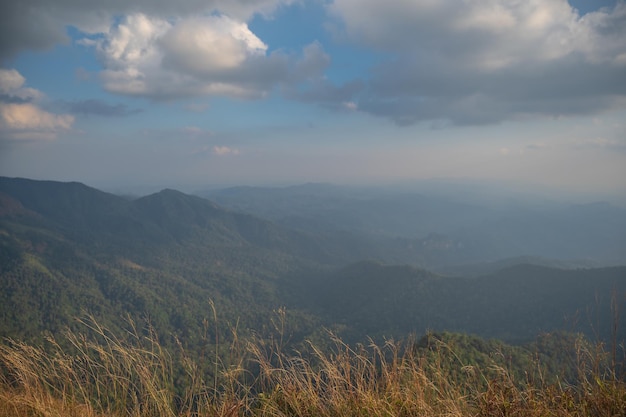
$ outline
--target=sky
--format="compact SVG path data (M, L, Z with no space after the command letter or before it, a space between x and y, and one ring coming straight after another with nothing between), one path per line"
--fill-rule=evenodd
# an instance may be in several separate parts
M296 184L307 182L329 182L343 184L380 184L436 178L500 181L576 191L596 191L626 195L626 3L622 0L193 0L22 0L0 2L0 175L82 182L101 188L150 185L181 186Z

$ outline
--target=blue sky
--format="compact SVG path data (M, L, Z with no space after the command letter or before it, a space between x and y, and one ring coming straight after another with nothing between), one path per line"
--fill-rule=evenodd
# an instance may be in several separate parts
M108 188L142 185L200 187L207 185L264 184L289 184L318 181L340 183L390 183L415 179L446 178L500 181L580 191L626 194L626 5L623 1L507 0L390 0L180 0L176 2L156 0L23 0L0 4L0 175L77 181Z

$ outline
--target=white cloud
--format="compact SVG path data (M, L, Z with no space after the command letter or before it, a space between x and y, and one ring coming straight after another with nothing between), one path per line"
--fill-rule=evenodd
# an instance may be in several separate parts
M25 81L25 79L19 72L14 69L0 69L0 93L7 94L14 92L22 87Z
M238 21L248 21L256 14L270 16L276 8L283 4L289 4L294 0L188 0L166 1L142 0L56 0L52 1L32 0L21 0L17 1L2 1L0 8L0 61L7 59L24 50L39 50L48 49L59 43L68 42L66 27L73 26L86 33L94 34L106 32L114 19L141 11L147 15L157 18L166 19L189 16L208 15L219 13L229 16Z
M246 23L221 15L181 18L172 21L137 13L122 18L109 29L102 38L85 44L96 48L104 67L100 75L105 89L113 93L150 98L156 100L167 100L203 96L226 96L244 98L259 98L268 94L276 85L297 82L325 68L324 62L328 59L319 45L313 44L304 49L304 56L300 59L280 53L267 54L267 46L248 27Z
M25 104L14 104L0 103L0 140L48 140L55 139L60 131L70 130L74 122L74 118L72 115L64 114L59 115L47 112L35 105L27 103Z
M116 25L112 26L105 35L94 44L105 68L101 76L105 88L111 92L132 95L141 95L148 94L152 88L150 84L158 84L158 81L167 82L168 80L157 80L155 76L147 77L158 72L163 57L156 44L157 40L171 28L171 24L164 19L156 18L150 18L142 14L134 14L125 17ZM168 84L164 84L163 88L168 88Z
M23 87L25 79L19 72L14 69L4 69L0 68L0 93L5 100L22 102L26 102L39 99L43 97L43 94L33 88Z
M391 2L372 0L334 0L328 7L329 12L343 22L346 37L361 45L381 51L388 58L373 69L369 85L359 101L359 110L391 118L402 125L427 120L445 119L458 124L492 123L529 115L549 115L587 114L623 107L626 88L624 77L626 70L626 3L619 1L613 9L603 9L582 16L564 0L486 0L482 1L428 0L398 0Z
M181 21L169 30L160 40L163 51L164 64L186 73L206 76L236 69L245 63L249 56L265 56L267 46L251 32L246 24L235 21L225 16L210 16L198 18L192 18Z
M24 87L25 79L19 72L13 69L0 69L0 126L0 140L16 140L29 139L33 140L54 139L59 132L71 129L74 122L74 116L67 114L54 114L41 109L36 102L44 96L41 92L31 88Z
M0 104L0 128L4 128L17 131L32 130L45 130L68 129L72 126L74 119L72 115L56 115L42 110L38 107L32 104Z
M147 0L80 0L21 0L13 2L3 2L0 11L0 62L10 58L21 51L46 49L69 41L66 32L70 25L89 36L75 42L80 46L97 49L103 68L99 73L104 89L112 93L161 100L217 95L244 98L263 98L278 85L301 82L303 77L326 67L327 56L323 54L322 48L306 47L302 58L280 52L268 53L268 46L252 32L247 24L256 14L270 18L277 8L299 0L180 0L175 2ZM309 70L309 74L302 73L303 69Z
M240 153L239 149L226 146L214 146L213 149L213 154L218 156L239 155Z
M163 36L173 26L167 21L160 18L151 18L143 14L138 13L124 17L120 23L111 27L106 34L104 41L96 43L106 67L113 69L134 68L141 66L151 66L156 67L160 64L161 56L155 45L156 40Z

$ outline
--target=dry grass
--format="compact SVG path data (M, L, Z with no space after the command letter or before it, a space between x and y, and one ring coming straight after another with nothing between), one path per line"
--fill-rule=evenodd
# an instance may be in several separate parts
M122 341L91 321L89 337L68 332L71 353L63 349L52 338L46 350L11 340L0 347L0 417L69 416L91 417L292 416L331 417L386 416L626 416L626 385L606 366L602 350L579 347L579 380L576 385L548 384L541 381L516 381L507 369L495 366L485 369L455 361L455 355L443 343L427 356L406 345L391 341L381 346L372 343L368 346L351 347L334 337L334 348L327 352L312 345L304 352L285 353L278 338L275 342L256 341L242 342L235 338L230 350L236 352L226 365L219 356L211 359L216 361L202 366L190 358L181 347L172 353L164 349L153 330L141 335L133 326ZM207 368L217 367L218 374L207 378Z

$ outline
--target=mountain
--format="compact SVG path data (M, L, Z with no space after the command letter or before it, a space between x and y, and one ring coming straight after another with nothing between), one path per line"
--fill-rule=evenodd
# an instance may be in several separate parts
M470 197L471 190L463 192L454 186L449 192L441 183L435 187L347 187L319 184L280 188L242 187L200 192L200 194L226 207L259 215L291 228L324 233L348 232L383 248L404 241L407 249L403 252L394 249L396 262L408 263L428 269L440 269L461 265L496 262L502 259L525 256L602 266L626 264L626 209L607 202L598 202L579 204L550 201L544 198L524 199L502 193L499 198L482 192Z
M0 268L0 306L2 321L0 336L38 338L43 330L55 332L73 323L75 317L93 314L115 329L122 316L129 314L138 320L146 315L163 333L202 334L202 319L210 316L209 299L214 301L227 324L241 319L242 326L263 325L261 317L269 317L275 307L281 305L279 293L288 286L279 284L312 268L320 268L335 257L314 239L255 217L222 209L207 200L168 190L132 201L76 183L63 183L1 178L0 259L4 260Z
M576 269L587 269L600 267L597 262L586 260L569 260L571 261L551 259L534 256L517 256L519 257L507 258L491 262L484 262L446 266L434 269L438 273L448 276L476 277L495 273L504 269L523 264L541 266L550 268L571 270Z
M42 227L46 227L72 239L101 247L106 244L110 250L134 251L138 248L157 247L175 242L196 244L201 241L213 245L238 247L251 246L264 250L276 250L295 256L314 259L322 263L334 263L356 258L338 248L326 248L328 242L322 242L318 237L292 230L254 216L222 208L206 199L167 189L147 196L132 200L97 190L78 183L63 183L51 181L38 181L16 178L0 178L0 194L37 216L30 219ZM2 217L6 220L13 220L17 217L7 214ZM8 201L3 206L10 207Z
M621 310L611 310L611 297L622 306L626 279L626 267L566 270L534 265L513 265L486 272L475 278L444 277L413 266L401 266L365 259L380 258L394 263L409 256L433 259L436 255L463 248L445 236L433 234L420 239L386 237L380 241L349 232L306 232L222 207L204 198L167 190L133 200L106 193L80 184L0 178L0 336L41 341L46 331L55 334L76 325L75 318L89 314L113 330L120 329L123 316L140 323L146 317L162 335L173 335L197 351L217 332L227 339L233 326L241 333L267 334L272 331L276 311L287 306L288 338L293 344L315 336L323 328L332 328L354 341L363 341L367 337L400 337L429 330L461 331L510 340L530 340L540 332L566 328L609 340L612 322L619 324L618 333L624 336L624 320L615 320ZM204 319L213 317L211 301L219 314L219 329L207 328ZM309 186L318 193L326 186Z
M74 182L68 183L63 183L52 181L36 181L19 178L6 178L0 177L0 192L14 199L30 211L36 213L56 227L68 233L105 232L113 234L128 231L129 222L140 221L137 213L132 210L132 206L119 197L91 188L83 184Z

